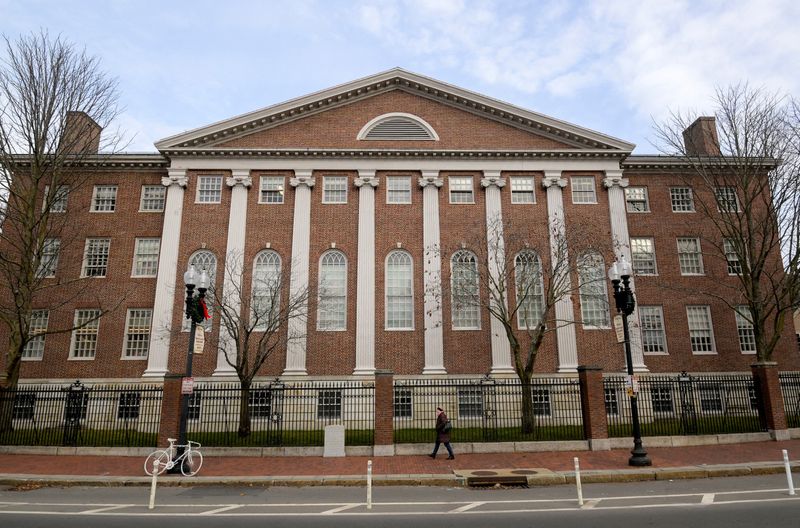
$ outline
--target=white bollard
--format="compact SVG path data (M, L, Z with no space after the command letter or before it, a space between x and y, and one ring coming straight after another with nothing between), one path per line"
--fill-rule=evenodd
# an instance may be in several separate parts
M788 454L788 451L784 449L782 451L787 480L789 492L788 494L792 496L796 494L795 491Z
M584 504L582 492L582 488L580 474L580 470L579 461L578 457L574 457L575 473L578 498L578 502L579 506L583 506Z
M370 510L372 509L372 460L368 460L367 471L367 509Z
M149 502L148 509L154 509L155 496L156 492L159 462L156 458L153 462L153 467L151 485L150 497Z

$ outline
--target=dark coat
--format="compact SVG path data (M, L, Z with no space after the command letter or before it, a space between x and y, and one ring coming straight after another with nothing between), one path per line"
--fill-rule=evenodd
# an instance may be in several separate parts
M444 425L448 420L446 413L442 412L437 418L435 427L437 435L437 441L443 443L450 443L450 433L443 432Z

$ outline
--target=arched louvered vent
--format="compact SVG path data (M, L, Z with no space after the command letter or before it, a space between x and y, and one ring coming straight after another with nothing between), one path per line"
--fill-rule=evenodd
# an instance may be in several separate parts
M422 141L439 140L438 136L431 126L426 122L418 117L410 114L393 113L383 115L376 118L363 127L358 136L358 140L391 140Z

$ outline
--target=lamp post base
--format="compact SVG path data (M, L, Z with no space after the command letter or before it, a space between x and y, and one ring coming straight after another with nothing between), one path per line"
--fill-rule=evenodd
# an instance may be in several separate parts
M634 445L633 451L632 449L631 454L632 455L629 459L629 466L640 467L651 466L652 462L647 455L647 453L644 449L640 441Z

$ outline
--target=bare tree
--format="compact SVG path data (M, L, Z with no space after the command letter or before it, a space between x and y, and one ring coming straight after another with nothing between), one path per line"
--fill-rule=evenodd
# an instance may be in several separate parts
M567 296L578 293L584 302L598 306L594 316L605 320L589 322L601 326L608 326L608 300L601 254L582 234L567 235L562 224L553 223L545 231L526 224L516 224L496 218L469 231L480 234L454 248L439 248L442 262L450 262L451 272L442 282L441 292L450 292L452 318L456 325L461 317L478 317L485 311L502 326L509 344L515 371L523 386L521 416L522 433L528 434L534 431L532 380L536 359L546 334L562 326L575 324L572 314L557 313L557 304ZM430 291L425 295L447 295Z
M264 251L258 255L251 271L252 283L246 284L241 280L227 281L223 290L209 289L208 296L213 316L220 318L220 332L216 345L228 364L235 370L241 386L239 424L238 435L246 438L251 432L250 391L254 378L258 375L267 359L277 352L282 351L286 352L289 342L304 337L290 331L290 327L305 327L305 325L292 325L291 321L305 321L308 311L309 289L305 288L295 291L289 291L292 266L283 264L275 251ZM242 277L244 268L242 256L229 254L225 262L225 275L232 277Z
M117 83L102 71L98 60L58 37L52 39L45 31L14 40L4 37L5 54L0 65L0 207L2 222L0 238L0 323L9 340L3 359L4 370L0 379L0 390L13 389L18 383L21 358L28 343L40 335L73 331L77 326L57 327L51 323L45 331L32 316L37 299L48 294L50 312L66 305L79 296L86 297L85 279L50 278L58 256L76 241L77 231L72 228L70 207L64 207L69 193L84 185L92 175L89 168L119 148L120 136L116 133L100 134L119 113ZM98 294L97 316L82 322L77 327L89 325L113 307Z
M752 325L758 361L770 361L798 298L798 266L800 239L800 111L797 100L742 84L716 90L714 119L698 118L694 115L675 113L654 129L662 153L680 157L687 167L684 179L686 186L691 188L695 209L707 227L702 241L715 257L726 263L729 273L739 279L730 283L718 282L729 287L724 294L714 291L700 291L724 302Z

